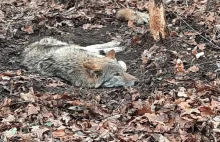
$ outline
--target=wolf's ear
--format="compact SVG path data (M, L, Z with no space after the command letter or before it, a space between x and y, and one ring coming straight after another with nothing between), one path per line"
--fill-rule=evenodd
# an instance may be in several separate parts
M85 62L83 63L84 67L90 70L96 71L100 71L101 70L101 66L96 63L92 61L87 61L89 62Z
M111 50L110 51L106 53L105 57L112 59L115 59L115 51L113 49Z

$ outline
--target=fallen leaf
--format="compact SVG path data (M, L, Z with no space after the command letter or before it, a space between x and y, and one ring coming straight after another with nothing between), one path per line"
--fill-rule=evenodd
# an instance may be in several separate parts
M17 128L12 128L12 129L5 131L4 134L7 138L11 138L12 137L16 134L17 134Z
M151 108L149 107L143 106L145 107L143 107L140 109L136 110L136 113L134 114L139 115L144 115L146 113L152 113Z
M215 114L210 107L206 106L200 106L199 108L199 112L200 111L202 116L210 116L214 114Z
M27 25L21 29L29 34L34 33L33 28L33 26L31 25Z
M198 72L199 70L199 68L198 67L194 65L195 66L193 66L189 68L188 67L188 71L194 72Z
M128 27L134 28L135 27L134 22L135 21L129 20L128 23Z
M88 24L84 24L83 27L84 30L89 29L89 30L94 29L98 29L103 28L103 25L99 25L95 24L96 25Z
M16 73L9 71L7 71L2 74L5 76L12 77L16 76Z
M179 97L184 97L184 98L188 97L187 92L186 94L186 89L184 87L180 87L178 92L177 95Z
M2 80L4 80L8 81L12 78L8 76L2 76L2 78L1 76Z
M153 134L152 136L154 137L155 141L162 142L170 142L166 137L161 134Z
M14 119L16 119L14 115L8 114L10 115L6 117L8 118L3 118L2 122L12 122L16 120Z
M44 127L36 126L32 126L31 129L32 127L31 132L37 136L37 139L38 137L41 141L43 137L43 133L44 133L49 130L48 128Z
M132 38L131 44L134 45L136 45L140 43L141 41L140 37L136 35Z
M157 49L159 49L159 46L158 46L154 44L149 50L144 50L144 51L141 56L142 62L142 64L146 64L152 57L153 54L156 53Z
M71 102L73 106L84 106L85 104L86 103L80 100L75 100Z
M65 130L66 129L59 129L61 130L56 130L52 132L53 137L58 138L66 135Z
M26 101L35 102L36 97L33 95L32 94L30 91L27 93L20 93L21 100L22 99Z
M196 56L197 59L201 57L202 56L204 56L204 52L199 52L201 53L197 53Z
M186 110L190 108L190 104L189 106L188 102L181 102L177 105L183 110Z
M213 22L215 19L214 12L211 12L210 14L206 19L211 22Z
M178 72L183 73L187 72L185 71L183 63L181 59L178 59L177 58L175 67L176 71L175 69L176 73L180 73Z
M204 50L205 49L205 45L207 44L197 44L197 46L200 50Z
M28 104L27 109L28 107L28 115L37 114L40 112L40 107L38 106L35 107L33 104Z
M5 97L2 102L0 106L2 107L9 106L11 105L12 99L10 98Z
M197 46L193 48L195 49L192 50L192 54L196 56L197 52L198 54L197 50Z

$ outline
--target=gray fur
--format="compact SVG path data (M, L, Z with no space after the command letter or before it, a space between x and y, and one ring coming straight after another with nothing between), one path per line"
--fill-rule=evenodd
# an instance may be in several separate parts
M59 77L68 81L72 84L76 86L80 86L90 88L97 88L101 86L106 87L131 86L135 84L136 78L126 73L117 61L118 60L107 58L104 56L98 54L98 50L100 50L101 45L98 45L99 48L96 50L89 51L90 48L82 47L78 45L70 44L51 38L44 38L39 41L32 44L27 48L25 49L24 54L24 58L22 64L32 70L44 75L55 76ZM89 63L97 65L101 68L99 71L95 70L84 67L84 63ZM109 45L108 48L114 48Z

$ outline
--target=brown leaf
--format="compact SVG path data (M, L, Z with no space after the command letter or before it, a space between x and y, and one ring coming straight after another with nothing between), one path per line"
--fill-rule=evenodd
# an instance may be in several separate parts
M197 52L197 47L194 47L193 51L192 49L192 54L195 55L199 52Z
M186 110L190 108L190 104L189 106L188 102L181 102L177 105L183 110Z
M12 77L16 76L16 73L8 71L7 71L2 74L5 76Z
M182 60L178 59L177 59L175 67L176 71L175 69L176 73L185 73L186 72L184 68L184 66Z
M26 101L35 102L36 97L29 91L28 93L21 93L20 95L21 99L25 100Z
M161 134L154 134L152 135L155 140L155 141L162 142L170 142L166 137Z
M136 45L140 43L141 41L140 37L136 35L132 38L131 44L134 45Z
M194 32L184 32L184 35L191 36L198 35L198 33Z
M29 34L34 33L33 28L33 26L31 25L27 25L21 29Z
M57 138L62 137L66 135L65 130L66 129L59 129L61 130L56 130L52 132L53 137Z
M151 108L149 107L143 106L145 107L141 107L143 108L137 110L135 114L138 115L144 115L146 113L152 113Z
M154 44L149 50L144 50L144 51L141 56L142 62L142 64L146 64L152 57L155 52L156 54L157 49L159 49L159 46L158 46Z
M31 132L37 136L37 138L42 139L43 135L43 133L49 130L49 129L45 127L43 128L39 126L32 126L32 128Z
M211 22L213 22L215 20L214 13L215 12L210 12L210 14L206 19Z
M12 99L10 98L5 97L3 100L1 105L0 106L1 107L3 107L11 105Z
M40 109L40 107L38 106L35 107L33 104L28 104L27 109L28 107L28 115L37 114L39 113Z
M129 20L128 23L128 27L134 28L135 27L134 22L133 20Z
M205 45L207 44L197 44L197 46L200 50L204 50L205 49Z
M201 106L199 107L199 111L200 111L202 116L209 116L215 114L210 107L206 106Z
M198 72L199 70L199 68L198 67L194 65L194 66L191 67L187 70L193 72Z
M22 70L20 69L21 70L17 70L16 73L17 76L21 76L22 74Z

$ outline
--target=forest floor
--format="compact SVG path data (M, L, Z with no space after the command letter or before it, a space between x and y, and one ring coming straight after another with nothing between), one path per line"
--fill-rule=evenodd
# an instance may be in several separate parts
M161 42L155 42L151 35L148 24L129 26L128 22L116 19L116 11L124 6L144 12L148 11L148 1L137 1L129 2L108 0L98 1L87 0L81 1L61 0L56 3L43 0L0 0L0 129L0 141L26 142L33 141L106 141L150 141L154 142L211 141L215 142L220 141L220 36L220 3L211 2L207 11L206 1L181 1L171 2L165 5L167 23L171 36ZM108 42L118 38L126 48L123 52L117 53L116 58L125 62L128 68L128 72L139 79L138 85L132 87L88 89L73 86L56 77L49 77L31 73L20 66L22 52L27 45L44 37L50 36L69 43L75 43L83 46Z

